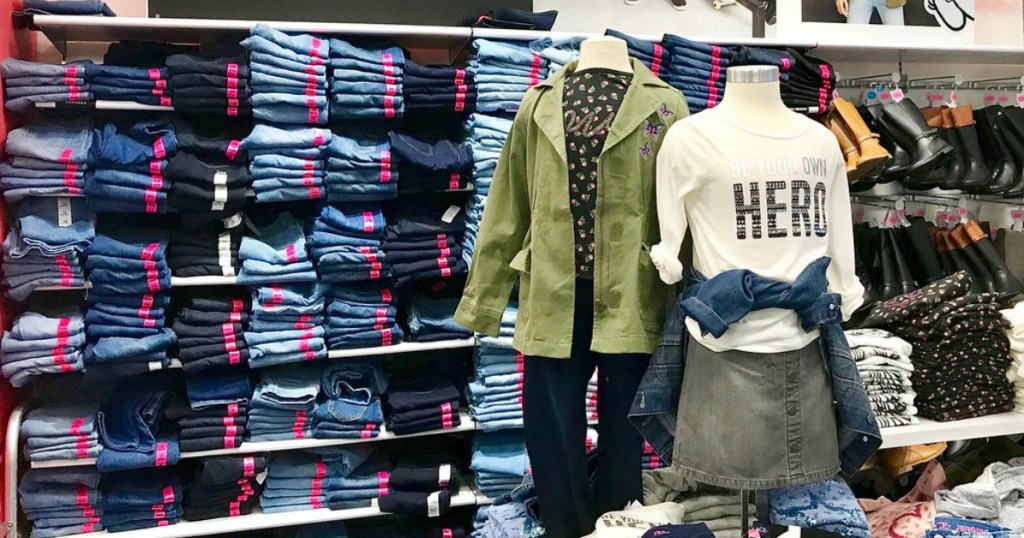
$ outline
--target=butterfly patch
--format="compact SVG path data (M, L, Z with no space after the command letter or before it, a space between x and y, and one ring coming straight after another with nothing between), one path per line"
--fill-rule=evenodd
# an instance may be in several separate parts
M639 150L642 157L646 160L652 156L653 152L652 148L650 143L647 143Z
M644 136L652 139L653 141L657 141L660 135L665 128L665 124L651 124L649 120L644 120Z
M663 103L658 109L658 113L661 117L666 119L674 115L674 112L668 109L667 105Z

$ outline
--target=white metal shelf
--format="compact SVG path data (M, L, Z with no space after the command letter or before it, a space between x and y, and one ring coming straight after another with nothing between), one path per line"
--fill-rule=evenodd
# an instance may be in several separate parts
M938 422L922 419L920 424L882 429L883 442L882 448L891 448L948 441L954 441L983 438L1024 433L1024 413L1010 412L982 417L950 422Z
M475 346L475 338L467 338L458 340L447 340L431 342L404 342L390 346L384 346L336 350L328 351L328 359L350 358L398 353L410 353L437 350L467 348Z
M111 533L105 531L86 534L70 535L71 538L91 538L103 535L115 536L121 538L177 538L252 531L264 529L375 517L389 514L380 510L375 499L370 507L345 510L331 510L327 508L286 512L270 513L255 512L249 515L192 522L184 521L171 525L134 531ZM456 495L451 496L450 507L474 506L478 504L478 494L469 487L463 487Z
M93 101L85 101L78 103L65 103L43 102L35 103L36 108L43 109L55 109L59 105L65 105L74 107L91 108L98 110L114 110L137 111L174 111L172 106L149 105L128 101L95 100Z
M171 276L171 287L215 286L226 285L238 285L237 276L208 276L186 277L177 277ZM46 286L37 288L33 291L61 291L90 289L92 286L91 282L86 282L84 286L71 287L53 286Z
M302 450L357 444L442 435L477 431L477 424L466 411L460 411L460 425L455 428L431 430L412 434L398 435L388 430L386 425L382 425L379 434L376 438L360 439L310 439L258 442L243 442L238 448L221 449L193 452L182 452L181 459L191 459L215 456L237 455ZM59 460L40 462L31 462L30 467L36 469L90 466L95 465L95 458L72 460Z

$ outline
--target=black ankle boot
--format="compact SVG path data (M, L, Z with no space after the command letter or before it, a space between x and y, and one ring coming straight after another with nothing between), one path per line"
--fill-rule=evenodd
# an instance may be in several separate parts
M898 102L889 102L882 106L882 121L898 145L908 152L911 160L908 181L912 184L919 183L920 179L924 178L954 149L938 136L937 129L929 126L917 106L909 98Z

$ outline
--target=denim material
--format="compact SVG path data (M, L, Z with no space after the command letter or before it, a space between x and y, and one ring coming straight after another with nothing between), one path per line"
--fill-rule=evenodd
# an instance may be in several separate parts
M301 53L286 47L274 40L268 39L262 36L253 34L239 43L250 51L250 66L265 63L298 72L321 75L325 73L325 56L315 56L307 53L312 52L320 53L319 51L306 49Z
M37 14L70 15L99 15L111 17L117 16L103 0L25 0L23 12Z
M335 101L340 99L333 97L330 106L330 116L335 119L340 120L371 119L390 119L403 117L404 113L404 105L399 101L399 106L388 106L384 104L377 106L365 106L357 104L339 104Z
M427 169L434 170L452 171L464 169L472 163L472 156L466 144L455 144L447 140L442 140L435 143L426 143L410 136L393 132L389 134L392 149L402 161Z
M257 124L252 131L242 142L242 147L249 150L256 150L265 149L275 153L284 148L319 148L331 143L333 135L329 130L314 128L281 128L263 124Z
M472 335L472 331L463 327L454 321L454 312L458 305L459 298L451 298L431 299L423 295L417 295L413 297L408 323L411 334L418 335L433 332L463 333L468 337Z
M93 94L87 90L73 93L66 91L54 91L44 94L39 94L17 98L7 99L5 103L6 108L15 112L24 113L30 113L34 108L36 103L75 103L90 102L94 100Z
M329 109L326 107L310 108L293 105L266 105L253 109L253 117L260 120L277 123L290 123L320 125L326 125L328 121ZM284 94L272 94L276 96L269 99L273 103L277 97Z
M34 122L11 131L6 141L5 149L8 156L26 157L52 163L61 163L59 169L63 170L68 162L83 165L88 163L93 143L93 138L89 122L85 120L51 121ZM8 59L5 63L14 59Z
M531 50L529 46L481 39L474 39L471 45L475 57L479 60L495 63L503 63L530 66L538 63L542 68L546 66L546 60L542 58Z
M303 89L308 85L316 87L325 87L327 80L327 68L323 65L315 65L289 59L285 57L253 50L250 54L250 68L254 76L258 73L284 78L295 81L303 82ZM257 85L255 78L252 82L254 90L258 90L263 85Z
M825 256L812 263L791 284L760 277L747 270L731 270L709 279L695 272L667 319L659 342L630 411L630 419L663 459L670 461L676 421L676 408L685 361L686 329L684 323L686 317L693 317L699 324L703 333L721 337L731 324L741 320L749 311L766 308L786 308L798 312L805 330L819 329L822 350L832 381L835 400L841 465L844 473L855 473L881 444L880 432L841 326L840 297L827 291L826 269L832 260Z
M177 144L172 124L160 122L139 122L121 132L112 124L107 124L94 131L94 142L91 149L90 164L96 168L144 166L141 170L149 170L150 161L166 159L176 153Z

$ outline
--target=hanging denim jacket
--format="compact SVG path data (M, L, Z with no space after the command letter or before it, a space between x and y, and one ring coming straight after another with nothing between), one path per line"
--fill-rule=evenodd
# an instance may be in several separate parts
M841 296L827 292L826 270L832 259L823 257L808 265L792 283L763 278L748 270L730 270L709 279L694 270L685 290L679 297L664 325L659 342L629 412L629 418L666 463L671 461L679 397L683 379L687 339L686 316L695 319L704 333L719 337L734 323L742 319L751 311L769 308L782 308L796 311L805 331L819 330L823 356L832 381L836 411L839 454L843 474L853 474L881 446L881 435L842 328Z

